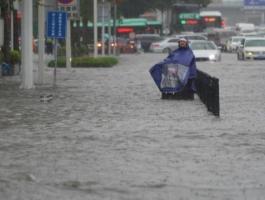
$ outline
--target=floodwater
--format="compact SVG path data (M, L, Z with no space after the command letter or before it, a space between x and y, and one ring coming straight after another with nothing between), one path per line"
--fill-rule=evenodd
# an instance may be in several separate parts
M198 68L218 78L220 82L220 119L209 113L197 97L192 101L160 100L160 93L153 82L148 71L151 66L166 56L162 54L142 54L140 55L121 55L119 65L109 68L74 69L70 72L64 69L58 69L57 88L51 88L52 70L46 69L46 79L48 83L33 90L20 90L17 77L0 77L0 200L7 200L173 200L265 200L265 88L265 61L237 61L234 54L224 54L221 63L198 63ZM53 101L44 103L40 101L40 95L53 94Z

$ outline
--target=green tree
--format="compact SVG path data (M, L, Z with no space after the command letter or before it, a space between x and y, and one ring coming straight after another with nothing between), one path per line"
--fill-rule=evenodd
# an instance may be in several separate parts
M93 19L93 0L80 0L80 14L84 22L88 21L86 20L92 21Z
M3 58L5 62L8 62L9 60L10 42L11 39L10 34L10 1L8 0L1 0L0 2L1 10L1 14L4 20L4 43L2 48L3 54Z
M171 8L171 6L175 3L185 2L186 3L193 3L198 4L203 7L207 6L212 0L186 0L184 1L178 0L107 0L113 4L115 1L118 5L118 16L123 16L127 18L133 17L137 17L141 14L148 10L157 9L163 12ZM80 12L84 22L88 21L86 20L92 21L93 19L93 0L80 0Z
M134 17L138 17L138 16L151 8L152 8L152 1L148 0L123 0L118 6L119 14L127 18Z

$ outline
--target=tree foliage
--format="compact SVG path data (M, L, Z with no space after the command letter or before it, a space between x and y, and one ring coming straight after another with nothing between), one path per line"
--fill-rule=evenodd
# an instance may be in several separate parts
M92 21L93 17L93 0L80 0L80 14L85 21L88 20Z
M127 18L132 17L137 17L141 14L142 14L146 11L154 9L157 9L163 11L167 9L170 9L174 3L192 3L197 4L203 7L207 6L213 0L184 0L186 1L181 0L107 0L113 4L116 1L118 6L118 16L123 16ZM90 20L90 22L93 18L93 0L80 0L80 8L81 16L86 20Z
M120 3L119 7L121 15L122 15L125 17L137 17L144 12L149 10L156 9L163 11L171 8L173 4L178 3L190 3L197 4L202 7L206 7L212 0L184 0L186 1L180 0L132 0L124 0Z
M148 0L123 0L119 5L118 7L120 15L121 15L127 18L132 17L138 17L138 16L151 8L152 8L152 1Z

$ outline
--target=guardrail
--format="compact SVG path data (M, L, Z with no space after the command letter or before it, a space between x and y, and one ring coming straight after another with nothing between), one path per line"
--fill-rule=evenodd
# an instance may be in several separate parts
M199 70L197 70L197 78L195 82L196 85L197 93L201 100L206 106L209 112L211 112L216 116L220 116L220 112L219 93L219 79L212 77L206 73Z

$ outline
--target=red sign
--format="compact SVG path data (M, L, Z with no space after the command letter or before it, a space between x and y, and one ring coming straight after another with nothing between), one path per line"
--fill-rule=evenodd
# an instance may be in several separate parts
M217 21L216 20L216 18L212 17L205 17L204 20L205 22L209 22L209 23Z
M197 25L198 23L198 21L197 20L189 19L189 21L188 19L186 23L189 25Z
M58 0L59 3L64 4L69 4L73 2L75 0Z
M134 31L133 28L117 28L117 32L120 33L129 33Z

